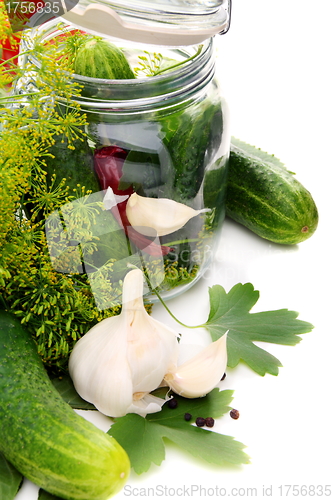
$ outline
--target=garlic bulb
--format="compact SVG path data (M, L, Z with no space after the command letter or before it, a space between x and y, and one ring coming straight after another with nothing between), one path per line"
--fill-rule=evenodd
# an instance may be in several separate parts
M209 393L212 389L216 387L224 374L227 364L227 351L226 344L227 334L224 334L221 338L205 347L202 351L181 365L175 368L174 367L165 375L164 380L174 392L186 398L195 398L203 396Z
M156 198L140 197L137 193L133 193L128 200L126 207L126 215L131 225L140 233L147 236L161 236L172 233L182 227L192 218L201 213L210 211L210 209L195 210L184 204L165 198Z
M184 397L193 398L204 396L217 386L225 371L227 363L226 334L217 341L213 342L187 361L178 366L179 348L177 335L174 331L148 315L143 305L143 272L135 268L126 274L123 285L123 306L120 314L103 320L86 333L76 344L69 358L69 371L76 390L83 399L93 404L103 414L114 417L124 416L128 413L136 413L142 416L159 411L166 400L149 394L161 385L167 385L176 393Z
M87 401L95 405L98 410L107 416L119 417L129 413L137 413L143 416L160 410L165 400L148 394L159 386L167 372L174 370L178 354L177 334L163 324L149 316L144 307L142 295L143 289L143 274L141 270L133 269L125 277L123 285L123 306L120 315L105 319L96 325L77 342L70 356L69 363L69 371L78 394Z

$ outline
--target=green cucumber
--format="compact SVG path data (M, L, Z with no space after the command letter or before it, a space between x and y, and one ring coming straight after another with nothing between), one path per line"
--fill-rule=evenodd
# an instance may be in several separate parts
M88 144L87 138L79 139L74 139L71 143L74 149L68 147L69 143L68 138L60 134L54 136L54 144L48 147L47 153L43 159L44 163L43 168L47 189L52 193L65 178L65 184L69 189L69 194L71 197L79 185L84 186L87 191L97 192L101 190L98 179L94 171L93 162L93 155L91 149ZM31 191L26 194L24 202L24 208L26 216L30 219L36 211L35 219L39 221L43 220L48 214L44 212L40 202L40 194L36 197L32 181ZM81 128L80 132L84 133Z
M0 450L8 461L24 476L53 495L69 500L107 500L122 488L128 476L130 467L128 456L118 442L76 413L61 397L50 380L37 353L36 347L30 336L18 320L7 312L0 309Z
M297 244L309 238L316 230L318 223L318 210L311 194L276 157L232 137L228 170L229 168L227 187L226 214L231 218L243 225L261 237L276 243L285 244Z
M182 110L166 118L162 123L163 141L169 152L173 163L174 171L174 179L172 179L172 188L173 198L181 202L193 199L198 193L201 187L205 173L205 169L218 150L223 127L223 117L220 103L208 101L207 104L200 103L196 106L189 109Z
M100 187L98 179L93 167L93 154L91 149L88 144L87 138L83 136L82 139L73 139L72 144L75 149L69 148L69 143L68 138L61 135L56 135L54 144L48 148L48 156L44 157L47 182L49 187L52 183L52 179L55 174L57 180L57 184L64 178L66 178L66 184L70 189L70 195L77 188L79 184L92 192L96 192L100 191ZM80 133L84 134L84 130L80 129Z
M134 79L135 76L123 52L115 45L97 37L88 37L87 41L80 45L77 51L74 62L74 71L76 74L88 77L103 79Z

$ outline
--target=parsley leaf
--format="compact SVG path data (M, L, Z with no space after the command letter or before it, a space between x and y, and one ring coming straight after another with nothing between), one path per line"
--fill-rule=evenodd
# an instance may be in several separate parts
M210 313L207 321L203 326L209 330L213 341L221 337L229 329L227 342L228 356L228 366L233 368L242 360L255 371L262 376L268 373L278 376L278 371L281 364L278 359L253 343L257 341L286 345L295 345L302 340L298 335L309 332L314 328L310 323L296 319L299 313L285 309L254 313L249 312L259 299L259 292L254 290L253 284L248 283L244 284L238 283L227 293L221 285L215 285L209 289L210 303Z
M88 410L96 410L95 406L87 402L80 397L76 391L73 384L72 380L69 375L65 375L60 378L51 379L51 381L65 402L75 409Z
M54 496L56 495L51 494L46 491L42 489L39 490L38 500L61 500L60 497Z
M138 474L145 472L149 469L152 463L160 465L165 458L165 439L168 439L194 456L219 465L249 463L249 458L243 451L244 445L236 441L230 436L226 436L192 425L184 419L184 414L189 412L192 416L192 423L198 416L218 418L230 410L229 404L232 399L233 392L228 390L222 391L215 389L204 398L188 399L177 396L178 406L174 409L170 409L166 403L160 412L148 415L144 418L136 414L129 414L121 418L117 418L108 433L115 438L128 454L134 471Z
M23 478L21 474L17 471L15 467L7 461L3 454L0 452L0 499L12 500L14 499L18 491Z

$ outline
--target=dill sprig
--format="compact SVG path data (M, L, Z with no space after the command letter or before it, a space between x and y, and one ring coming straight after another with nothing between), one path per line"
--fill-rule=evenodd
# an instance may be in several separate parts
M15 58L0 64L0 86L3 90L0 105L0 221L2 236L0 243L0 305L20 318L35 340L40 354L46 366L59 370L66 370L68 357L74 344L86 331L103 318L120 313L120 305L104 310L98 310L86 275L61 273L56 271L50 259L44 227L46 217L64 204L86 193L84 186L80 187L78 192L70 191L65 179L47 178L45 167L52 147L61 136L68 147L73 149L85 139L83 130L86 123L86 117L72 99L80 90L71 78L71 60L67 57L60 57L68 51L60 37L58 45L56 40L47 46L36 43L31 51L27 50L24 67L15 66ZM11 35L9 27L3 23L4 13L0 8L0 47ZM30 37L29 31L23 33L22 37ZM31 63L30 54L38 64ZM9 94L9 83L13 84Z
M62 56L63 60L69 68L73 69L75 60L79 49L82 45L86 43L90 40L101 40L102 38L96 35L94 35L83 33L79 31L72 31L68 37L68 33L65 38L65 45L63 50L63 54Z
M149 76L147 77L155 76L158 71L160 70L161 64L163 58L162 54L154 52L155 53L149 53L148 51L144 51L144 55L138 56L139 61L138 66L134 68L134 72L136 76Z
M109 278L113 271L114 261L110 256L101 268L94 268L94 259L90 259L89 280L87 273L79 269L83 259L79 259L78 253L66 251L60 264L71 271L59 271L50 256L45 228L47 218L50 225L49 230L57 232L59 247L65 244L65 232L56 220L58 211L69 203L76 210L70 220L74 227L67 227L67 237L71 230L74 238L79 235L81 252L84 257L92 255L96 246L103 246L90 227L79 227L80 220L88 220L84 215L84 210L94 211L94 206L87 206L89 192L84 185L70 188L66 180L47 171L50 158L54 158L54 151L62 144L66 150L78 150L88 141L85 133L86 117L72 97L79 94L80 88L71 76L75 52L81 44L79 33L64 33L45 45L35 40L31 43L29 30L21 34L30 49L20 55L24 62L23 66L16 66L16 56L0 64L0 88L3 94L0 98L0 222L2 234L0 241L0 305L17 316L35 339L39 353L45 365L54 370L66 370L69 355L76 341L100 320L120 313L119 297L121 293L121 279L115 285ZM166 266L166 277L162 286L174 286L193 280L197 269L186 270L181 263ZM146 55L141 60L141 69L154 75L170 68L163 69L161 65L163 61L160 54ZM98 290L102 307L97 308L91 284ZM10 30L1 28L0 42L11 36ZM55 220L52 228L52 217L55 213ZM110 295L115 300L110 303ZM152 306L146 305L148 312ZM0 8L0 21L3 13ZM155 272L154 263L151 272ZM162 272L157 266L156 272Z
M159 53L151 53L147 51L144 51L144 55L138 56L139 61L138 66L134 68L134 72L137 77L143 76L150 77L157 76L165 72L170 71L178 67L182 66L191 61L195 58L199 56L203 49L203 45L199 45L197 50L195 54L179 62L171 60L165 58Z

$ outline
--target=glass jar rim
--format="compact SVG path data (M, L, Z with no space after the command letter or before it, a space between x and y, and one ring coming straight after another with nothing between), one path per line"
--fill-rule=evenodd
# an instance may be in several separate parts
M215 74L215 61L213 57L214 39L210 38L200 45L202 50L198 50L199 46L187 46L169 50L183 53L184 63L159 75L146 77L138 77L134 79L104 79L88 77L76 74L67 73L72 80L83 88L81 95L73 95L73 101L79 102L81 107L96 107L101 110L106 108L110 111L110 106L117 109L122 108L134 109L143 105L154 106L162 101L176 102L206 86ZM59 20L51 20L43 25L32 30L31 36L27 37L22 41L26 45L23 50L32 50L35 43L45 43L67 31L75 29L70 23L65 23L65 30L59 28ZM39 66L38 58L29 53L29 58L34 65ZM188 62L184 59L192 57ZM118 42L123 44L123 40Z

